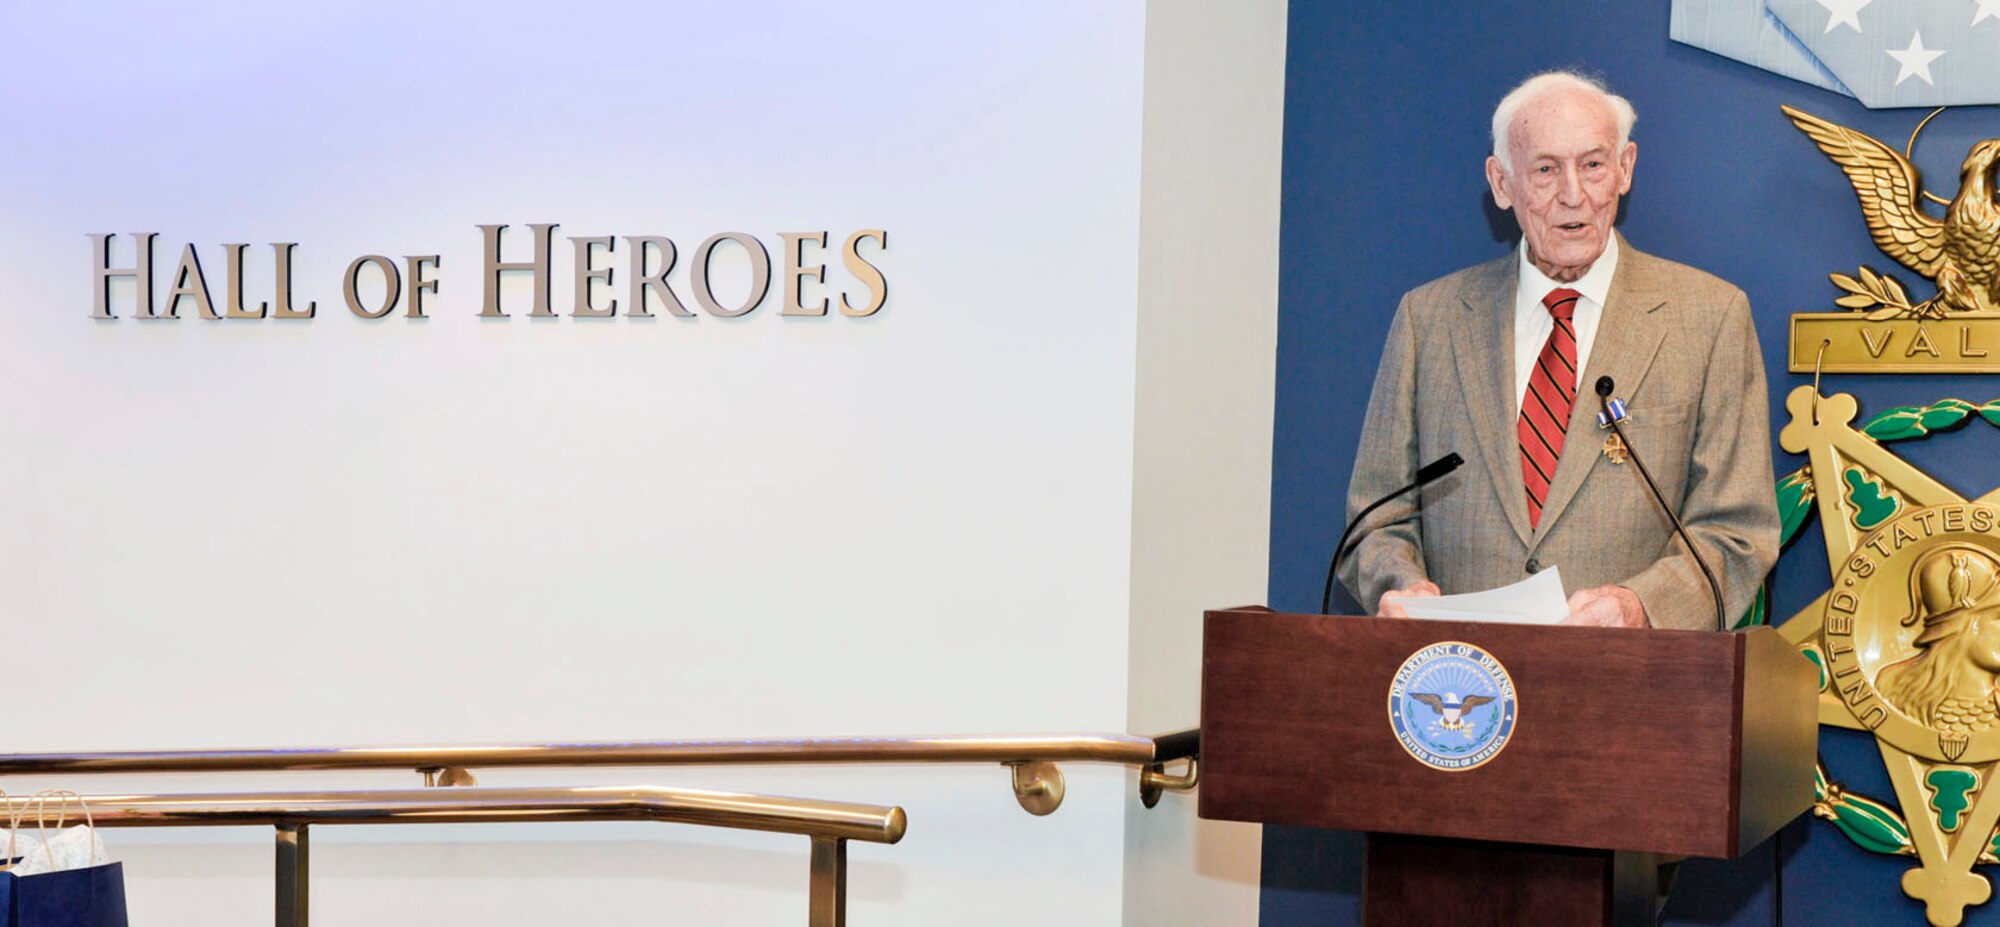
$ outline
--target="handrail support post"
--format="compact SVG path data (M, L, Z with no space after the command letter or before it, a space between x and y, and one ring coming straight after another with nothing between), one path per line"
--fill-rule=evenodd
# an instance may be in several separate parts
M1030 761L1024 760L1005 763L1011 773L1011 782L1017 801L1023 809L1036 816L1045 816L1059 808L1065 796L1065 778L1056 763L1043 760Z
M845 927L846 890L847 886L847 839L821 835L814 835L811 839L809 902L809 927Z
M309 825L302 823L276 825L276 870L275 875L276 927L308 927L309 909Z
M1199 757L1189 756L1184 758L1186 764L1184 772L1178 775L1167 774L1164 763L1155 763L1140 770L1139 792L1143 806L1149 809L1155 807L1164 791L1188 792L1193 790L1199 782Z

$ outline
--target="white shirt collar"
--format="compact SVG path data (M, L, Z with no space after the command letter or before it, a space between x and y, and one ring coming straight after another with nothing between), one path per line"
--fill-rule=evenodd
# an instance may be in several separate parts
M1552 289L1567 287L1582 294L1574 307L1571 322L1577 346L1577 362L1580 370L1588 371L1596 334L1599 328L1619 254L1618 238L1614 233L1607 244L1606 250L1579 280L1568 284L1556 283L1528 261L1525 242L1520 249L1518 284L1515 305L1514 333L1515 345L1514 357L1516 414L1525 395L1527 382L1538 355L1554 327L1554 320L1541 302Z
M1580 279L1571 283L1560 283L1547 276L1529 260L1525 237L1518 250L1519 270L1519 292L1523 298L1531 298L1538 302L1551 290L1565 287L1575 290L1598 307L1605 306L1620 254L1618 236L1614 231L1608 238L1605 250Z

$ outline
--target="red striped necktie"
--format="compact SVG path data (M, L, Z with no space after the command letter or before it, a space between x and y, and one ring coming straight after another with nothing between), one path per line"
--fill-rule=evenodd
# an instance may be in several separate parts
M1572 318L1580 292L1560 287L1551 291L1542 301L1554 320L1554 327L1531 369L1521 406L1517 430L1531 526L1537 526L1560 457L1575 396L1577 377L1577 344Z

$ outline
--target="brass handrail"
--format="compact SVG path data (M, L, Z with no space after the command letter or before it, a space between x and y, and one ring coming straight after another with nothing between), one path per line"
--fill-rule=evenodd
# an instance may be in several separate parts
M1128 735L1066 734L1018 736L933 736L551 743L500 745L339 747L0 754L0 775L169 772L551 766L824 763L1094 762L1144 766L1155 760L1155 739Z
M309 826L316 824L387 824L647 820L804 835L811 839L808 927L844 927L847 840L894 844L904 836L907 818L902 808L700 790L647 787L579 787L575 788L472 788L400 790L85 796L92 822L101 827L272 826L276 827L276 927L307 927L309 918Z
M1150 738L1110 734L878 737L514 744L506 745L347 747L0 754L0 776L362 769L417 769L431 788L403 790L90 796L95 822L108 827L266 825L277 828L278 927L304 927L307 922L309 827L313 824L375 824L642 819L800 834L811 837L811 927L844 926L847 839L895 844L907 826L900 808L651 787L477 788L470 767L537 767L816 764L992 763L1008 766L1016 799L1031 814L1049 814L1064 800L1064 782L1058 761L1138 766L1140 798L1151 808L1164 790L1189 791L1198 783L1199 729ZM1167 774L1165 763L1186 760L1184 773Z
M306 824L346 824L471 823L639 820L721 827L892 844L900 841L907 827L905 811L897 807L679 788L622 786L616 787L406 789L86 796L93 822L104 827L159 827Z
M1142 776L1142 792L1157 800L1158 788L1192 789L1199 731L1184 731L1155 738L1116 734L872 737L558 743L495 745L339 747L0 754L0 776L128 773L362 769L417 769L429 784L469 785L471 768L797 764L996 763L1009 767L1017 801L1033 814L1048 814L1060 806L1065 788L1057 762L1083 762L1128 765L1158 774L1167 760L1189 759L1189 772L1183 777Z

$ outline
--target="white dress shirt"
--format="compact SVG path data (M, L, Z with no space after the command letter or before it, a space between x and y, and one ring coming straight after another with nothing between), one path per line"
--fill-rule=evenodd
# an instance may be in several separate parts
M1518 419L1533 366L1554 328L1554 319L1542 302L1550 291L1559 288L1573 289L1581 294L1573 310L1572 323L1576 338L1579 377L1588 369L1587 363L1615 271L1618 255L1618 240L1615 234L1609 237L1605 251L1579 280L1567 284L1556 282L1540 271L1529 259L1525 239L1519 250L1519 269L1514 330L1515 342L1515 385L1516 415ZM1576 386L1579 394L1587 393L1587 389L1580 381Z

